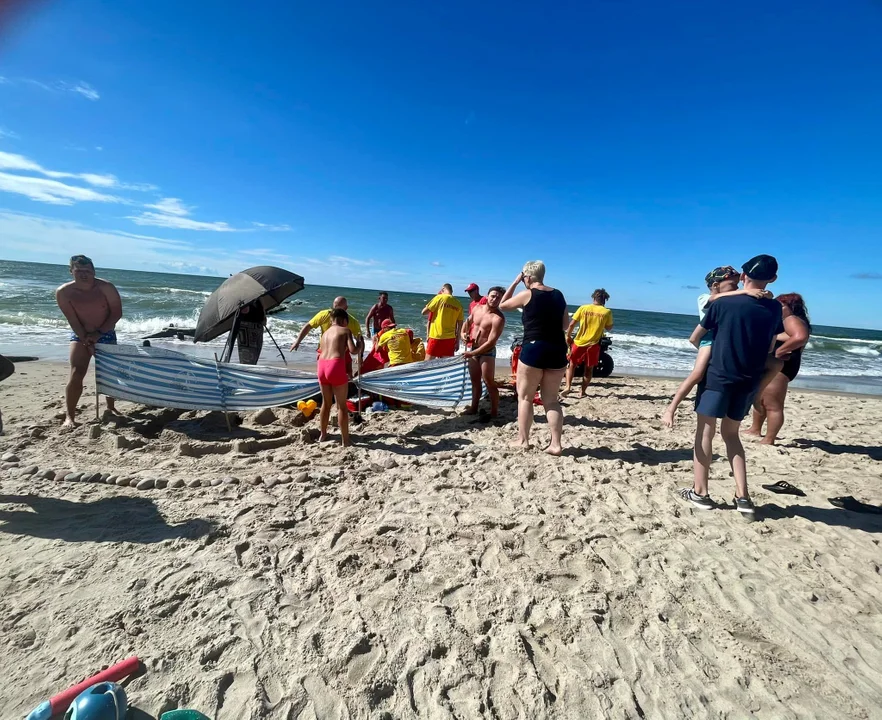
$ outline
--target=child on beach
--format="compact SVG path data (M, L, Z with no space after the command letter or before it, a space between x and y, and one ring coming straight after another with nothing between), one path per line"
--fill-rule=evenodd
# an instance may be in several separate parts
M768 291L755 289L738 289L740 274L731 266L722 266L714 269L706 275L705 279L709 292L698 296L698 307L699 321L703 320L710 304L724 297L743 295L750 295L755 298L771 298L772 294ZM679 405L691 391L704 378L710 359L714 333L710 332L701 340L693 370L678 388L671 402L661 417L663 424L670 428L674 427L676 411Z
M349 316L345 310L336 308L330 311L331 326L321 336L319 348L318 371L317 373L322 395L322 402L320 416L321 442L328 439L328 429L332 403L336 401L338 412L338 422L343 446L349 446L349 418L346 403L349 378L346 367L346 359L352 354L356 354L358 350L349 326Z

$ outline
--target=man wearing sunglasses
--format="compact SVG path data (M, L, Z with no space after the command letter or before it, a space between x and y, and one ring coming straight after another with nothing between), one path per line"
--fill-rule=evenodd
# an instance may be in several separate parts
M83 384L96 344L117 344L115 326L122 316L122 302L117 289L109 282L96 277L94 265L91 259L83 255L76 255L70 258L69 271L73 280L57 288L56 298L58 305L71 327L70 361L71 371L65 394L66 406L65 426L75 426L76 408L83 391ZM109 396L106 400L108 410L114 412L114 401Z

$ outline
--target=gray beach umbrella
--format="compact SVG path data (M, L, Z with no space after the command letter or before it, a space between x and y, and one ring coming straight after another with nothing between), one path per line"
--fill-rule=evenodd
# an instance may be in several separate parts
M304 285L304 278L286 270L272 266L258 266L236 273L222 283L207 300L200 314L193 342L207 342L229 331L232 327L236 314L242 307L259 300L265 311L277 306L287 298L303 289Z

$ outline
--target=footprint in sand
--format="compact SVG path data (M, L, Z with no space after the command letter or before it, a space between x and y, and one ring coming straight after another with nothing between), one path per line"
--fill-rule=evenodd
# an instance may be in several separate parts
M351 684L355 685L371 672L382 654L382 649L379 644L375 643L373 634L361 638L351 650L346 665L347 678Z

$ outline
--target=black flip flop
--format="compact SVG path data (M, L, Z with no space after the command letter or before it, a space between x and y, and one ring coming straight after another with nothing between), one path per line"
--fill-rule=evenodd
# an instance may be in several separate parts
M857 500L852 496L841 496L843 497L828 498L829 502L836 507L855 512L882 515L882 507L867 504Z
M783 480L776 483L767 485L762 485L762 488L777 494L795 495L796 496L805 497L806 495L802 490Z

